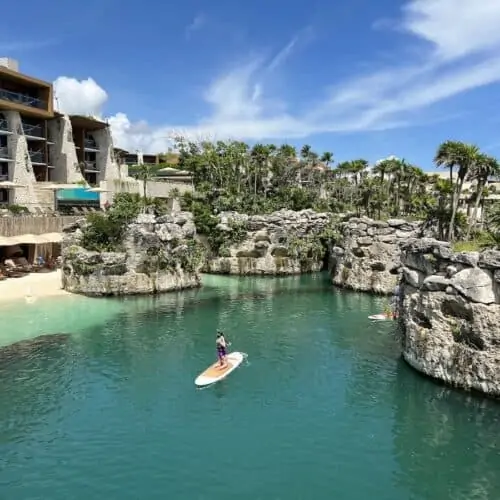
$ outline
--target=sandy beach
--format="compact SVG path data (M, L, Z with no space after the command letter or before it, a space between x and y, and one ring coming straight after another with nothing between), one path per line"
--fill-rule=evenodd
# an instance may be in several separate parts
M61 271L57 270L49 273L33 273L20 278L11 278L0 282L0 302L5 302L23 299L27 301L34 300L38 298L56 296L60 296L71 295L61 288Z

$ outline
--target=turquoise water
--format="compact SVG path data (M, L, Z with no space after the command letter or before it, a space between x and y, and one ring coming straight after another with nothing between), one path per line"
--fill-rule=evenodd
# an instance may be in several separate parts
M401 362L392 323L370 324L365 317L380 310L384 300L364 295L335 291L322 274L303 278L249 279L206 277L204 289L159 297L106 300L68 297L39 301L30 305L2 306L0 369L0 492L1 500L176 499L349 499L496 499L500 490L499 407L496 403L446 389L416 374ZM226 331L235 349L248 353L248 361L223 382L204 390L195 389L193 380L214 358L214 331L219 328ZM26 343L6 346L16 340L57 333L30 346Z
M80 188L62 189L56 191L56 195L58 200L70 201L72 200L87 201L99 201L100 192L92 192L87 190L87 187L82 187Z

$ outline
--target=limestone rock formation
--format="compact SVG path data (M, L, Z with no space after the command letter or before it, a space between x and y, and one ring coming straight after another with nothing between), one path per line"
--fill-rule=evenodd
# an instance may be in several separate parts
M354 290L384 294L390 294L398 282L400 271L400 244L412 237L420 236L421 224L398 219L393 219L386 221L378 221L363 217L361 218L353 218L340 224L340 237L338 241L338 246L332 248L330 254L330 271L335 285Z
M402 247L402 259L403 270L401 284L400 315L403 332L403 357L411 366L427 375L461 388L477 390L492 396L500 397L500 251L490 250L479 253L453 253L449 244L432 239L408 240Z
M66 229L62 247L62 276L63 288L71 292L92 296L139 294L150 294L196 287L201 285L200 270L204 261L203 249L196 239L196 231L191 212L182 212L158 217L148 214L142 214L125 229L121 251L109 252L90 251L82 247L83 235L87 223L84 219Z
M245 275L290 275L318 271L322 269L325 252L324 240L329 238L333 227L330 214L318 213L311 210L296 211L283 210L267 215L256 215L250 216L233 212L219 213L219 222L214 233L209 236L208 241L211 250L204 269L207 273Z

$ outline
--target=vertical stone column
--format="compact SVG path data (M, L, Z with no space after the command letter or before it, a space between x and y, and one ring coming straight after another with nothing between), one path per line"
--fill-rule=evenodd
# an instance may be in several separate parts
M36 181L29 153L27 141L24 135L20 113L13 111L5 111L4 115L13 134L8 137L8 149L15 161L9 164L9 180L23 186L23 187L13 189L10 198L12 203L28 207L31 210L36 207L40 206L35 189Z
M111 135L111 131L109 127L103 129L91 132L97 144L99 151L96 155L96 162L99 169L99 173L98 182L107 181L120 178L120 170L114 156L112 136Z
M64 115L64 117L56 118L48 122L50 137L55 144L50 146L53 160L53 165L55 168L53 174L53 179L55 182L68 183L75 183L82 182L84 179L78 166L78 157L73 139L71 122L68 116Z

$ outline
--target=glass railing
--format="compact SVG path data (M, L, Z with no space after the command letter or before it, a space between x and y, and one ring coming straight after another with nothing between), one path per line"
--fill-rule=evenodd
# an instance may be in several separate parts
M10 132L7 120L5 119L0 119L0 131L3 131Z
M31 161L35 163L45 163L45 160L44 153L40 151L30 151L29 154Z
M87 161L85 163L85 170L88 171L98 171L98 169L96 163L97 162L93 162Z
M47 103L40 99L24 94L10 91L0 88L0 99L16 103L21 105L43 109L47 109Z
M25 136L30 136L35 137L44 138L44 130L42 126L43 125L35 125L24 123L22 123L22 125L23 131Z
M5 158L10 159L11 157L10 153L9 152L8 147L0 147L0 158Z
M95 140L86 138L84 141L84 147L89 149L93 149L97 150L98 149L97 142L96 144Z

